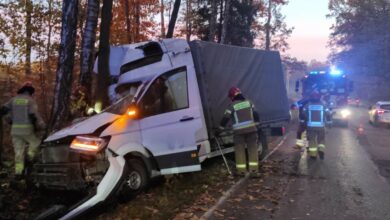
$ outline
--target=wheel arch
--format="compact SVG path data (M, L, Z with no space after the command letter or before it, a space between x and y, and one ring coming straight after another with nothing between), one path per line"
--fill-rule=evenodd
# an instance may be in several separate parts
M145 147L141 145L134 143L129 143L117 149L115 152L119 155L123 156L126 161L128 161L131 159L137 159L141 161L143 163L147 170L150 177L152 177L152 171L155 170L159 170L159 168L156 160L152 152Z

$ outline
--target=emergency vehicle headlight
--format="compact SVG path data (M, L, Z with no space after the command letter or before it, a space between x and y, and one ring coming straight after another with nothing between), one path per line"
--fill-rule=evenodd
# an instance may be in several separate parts
M105 147L107 143L106 140L105 140L101 138L89 136L76 136L76 137L72 142L70 146L70 148L75 150L89 152L97 152L104 148Z
M346 118L346 117L350 116L351 112L351 111L347 109L343 109L343 111L342 109L340 113L342 117L342 118Z

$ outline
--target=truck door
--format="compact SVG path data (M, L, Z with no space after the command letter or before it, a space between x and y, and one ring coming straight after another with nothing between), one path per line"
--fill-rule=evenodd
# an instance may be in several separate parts
M151 151L154 156L163 175L167 174L197 171L201 170L198 154L197 137L196 139L197 132L203 129L199 104L190 100L190 95L189 82L197 83L191 80L187 72L186 68L180 68L161 75L153 81L141 99L139 105L142 116L140 123L143 145Z

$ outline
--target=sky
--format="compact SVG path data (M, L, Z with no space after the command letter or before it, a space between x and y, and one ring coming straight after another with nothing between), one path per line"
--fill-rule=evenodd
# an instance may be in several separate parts
M330 34L330 28L334 20L325 17L328 13L328 0L289 0L289 4L283 8L282 12L286 16L285 20L288 25L294 27L294 29L289 40L290 49L286 52L300 60L309 61L315 59L319 61L326 61L328 55L330 51L327 47L328 38Z

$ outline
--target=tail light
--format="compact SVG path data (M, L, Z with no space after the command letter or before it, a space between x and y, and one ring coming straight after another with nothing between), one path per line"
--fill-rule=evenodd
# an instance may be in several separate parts
M384 113L385 111L381 109L379 109L378 111L377 109L377 114L379 114L379 115Z

